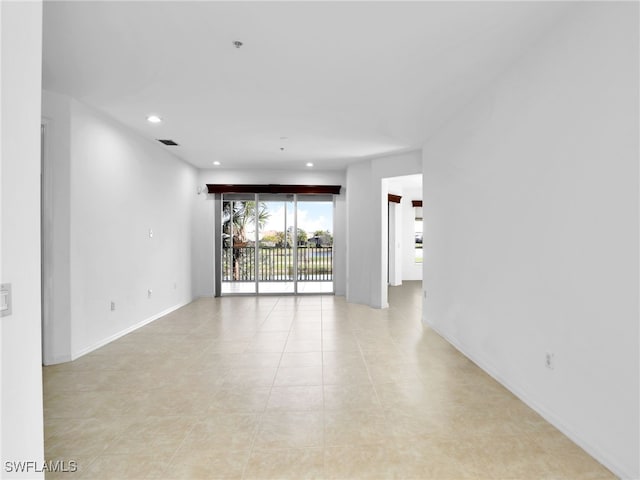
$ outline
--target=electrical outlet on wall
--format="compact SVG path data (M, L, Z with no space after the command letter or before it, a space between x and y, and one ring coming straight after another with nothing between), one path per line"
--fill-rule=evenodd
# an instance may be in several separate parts
M111 301L110 304L110 309L111 311L115 311L116 309L116 305L114 301Z
M555 367L555 363L554 354L551 352L547 352L545 355L545 366L549 369L553 370Z
M152 297L152 293L153 293L152 289L148 289L147 295L148 293L148 298L151 298Z

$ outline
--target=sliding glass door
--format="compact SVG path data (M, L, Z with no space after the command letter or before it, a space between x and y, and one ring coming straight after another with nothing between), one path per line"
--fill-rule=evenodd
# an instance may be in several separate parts
M252 194L232 194L224 196L222 203L221 273L222 277L222 294L255 294L257 291L256 276L255 272L256 258L256 196Z
M259 293L295 293L294 270L295 240L295 206L293 194L259 194L259 200L264 212L264 218L261 219L259 233L258 289Z
M297 229L298 233L297 264L297 291L301 293L333 293L333 211L334 205L332 196L312 195L297 195Z
M328 195L263 194L223 194L221 198L221 225L219 284L221 294L287 294L310 293L333 293L333 197Z

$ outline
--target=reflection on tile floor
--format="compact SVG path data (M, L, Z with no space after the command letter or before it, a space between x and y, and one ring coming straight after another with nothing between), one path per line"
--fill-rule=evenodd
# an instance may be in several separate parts
M80 467L77 473L48 474L47 478L132 479L235 479L364 479L608 479L614 476L428 328L421 324L421 294L419 282L407 282L401 287L390 288L390 309L378 310L346 303L343 297L236 297L201 299L74 362L44 368L45 414L45 448L47 460L75 460Z
M332 294L334 290L334 286L333 281L297 281L297 292L301 294ZM266 282L259 282L257 287L260 294L293 294L296 287L293 281L270 281ZM222 282L221 289L223 295L232 294L256 294L256 283L253 281L239 281L237 282L229 281Z

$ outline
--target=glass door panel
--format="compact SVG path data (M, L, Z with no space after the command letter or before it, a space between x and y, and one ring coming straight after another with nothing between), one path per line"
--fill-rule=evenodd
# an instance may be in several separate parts
M255 207L256 203L254 194L224 194L222 198L222 277L221 288L222 294L253 294L257 292L255 270L256 254L255 250L256 238L256 220Z
M295 231L295 210L294 195L260 194L259 199L259 216L258 223L259 227L258 240L258 293L295 293L295 265L294 261L296 236Z
M297 293L333 293L334 289L333 282L333 214L334 204L332 196L301 195L297 197L297 229L298 233L297 252Z

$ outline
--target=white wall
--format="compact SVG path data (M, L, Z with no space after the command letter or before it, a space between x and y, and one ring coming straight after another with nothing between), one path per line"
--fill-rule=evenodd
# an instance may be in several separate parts
M422 159L420 150L401 154L388 156L367 160L350 165L347 170L347 301L371 306L375 308L384 308L388 307L387 264L388 249L387 234L387 216L388 188L383 179L398 176L416 174L420 173L422 168Z
M49 161L57 161L67 153L65 149L69 145L69 176L53 177L54 215L60 213L60 223L53 217L52 239L65 236L56 229L69 229L69 245L68 284L64 285L68 273L52 264L52 276L61 281L60 290L69 289L69 317L65 317L62 308L52 312L62 314L51 318L53 332L70 324L70 357L76 358L192 300L191 269L191 224L197 179L196 170L154 143L137 135L106 116L73 99L45 93L43 111L48 118ZM46 351L61 352L65 345L58 345L59 337L47 331L44 339L54 344ZM63 188L68 188L68 213L64 211L67 201ZM68 133L70 140L55 138ZM116 306L115 312L109 308L112 300ZM54 363L59 360L55 357L47 360ZM153 292L150 299L147 293L149 289ZM69 122L68 132L63 126Z
M315 185L342 185L341 194L335 197L334 223L334 290L337 295L345 295L346 287L346 208L344 188L345 176L343 171L318 171L314 170L300 171L293 170L287 171L264 170L252 171L213 169L199 171L198 186L204 189L206 184L292 184ZM212 296L214 292L214 196L202 193L197 199L194 210L193 225L193 239L194 251L192 268L193 272L194 290L196 296Z
M574 8L576 14L549 32L501 78L424 146L425 253L424 286L426 292L425 321L622 478L640 478L639 442L638 215L638 85L638 3L590 3ZM545 353L554 352L555 370L545 368Z
M1 163L1 259L0 282L13 284L13 315L0 318L0 429L0 477L5 478L43 478L43 474L31 472L20 475L8 471L5 462L34 461L41 467L44 456L43 449L42 384L40 331L41 327L40 304L40 134L41 44L42 6L40 2L0 2L0 89L1 119L0 123Z
M70 240L70 189L71 171L70 98L43 90L42 95L42 116L45 129L43 173L44 182L43 189L43 297L44 320L43 331L43 356L45 365L70 361L72 357L71 340Z
M400 238L402 252L401 256L402 268L402 280L412 281L413 280L422 280L422 264L415 262L415 209L411 202L415 200L422 200L422 175L419 175L420 182L413 178L417 176L404 177L410 179L402 184L401 178L395 179L395 183L401 185L395 189L401 194L402 198L400 206L401 210L402 221L400 227L401 231Z
M371 163L367 161L348 166L346 179L347 231L347 255L346 298L348 302L368 305L372 299L371 284L373 274L371 257L373 250L374 234L379 236L369 223L375 215L372 209L379 215L378 207L373 208L373 194L370 190L371 186ZM382 258L378 255L375 259Z

